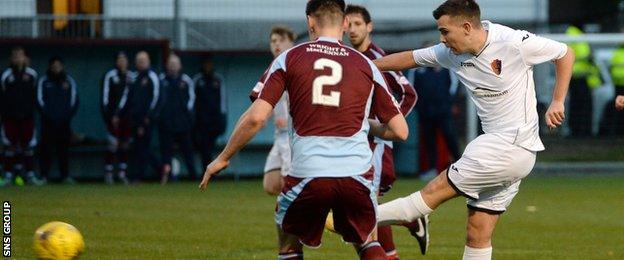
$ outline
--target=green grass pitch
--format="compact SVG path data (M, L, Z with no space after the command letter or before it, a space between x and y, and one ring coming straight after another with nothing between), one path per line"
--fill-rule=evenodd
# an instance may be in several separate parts
M40 225L55 220L71 223L81 230L86 242L86 251L82 259L276 259L276 243L273 213L276 199L263 193L261 181L257 180L235 182L230 180L212 182L206 192L198 192L196 183L181 183L164 186L149 184L127 187L90 184L72 186L52 185L42 187L0 188L0 200L10 200L12 207L12 253L15 259L34 259L31 247L34 231ZM507 212L501 217L494 236L494 259L624 259L624 180L621 176L567 177L544 177L536 176L525 180L518 195ZM431 245L428 259L461 259L465 232L466 210L464 199L458 198L440 207L431 217ZM306 259L356 259L356 255L351 247L341 242L338 236L326 231L321 249L305 249ZM404 228L396 227L394 231L397 249L402 259L422 259L417 245ZM424 183L411 179L398 180L393 190L382 201L405 195L422 187Z

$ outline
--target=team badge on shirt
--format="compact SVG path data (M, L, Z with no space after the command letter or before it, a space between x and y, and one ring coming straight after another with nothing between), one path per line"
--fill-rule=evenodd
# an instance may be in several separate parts
M496 59L492 61L491 66L492 69L496 75L500 75L502 71L502 61L500 59Z

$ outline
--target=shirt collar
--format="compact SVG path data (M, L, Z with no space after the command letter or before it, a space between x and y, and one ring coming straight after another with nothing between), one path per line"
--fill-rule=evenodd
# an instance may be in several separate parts
M340 44L342 44L340 40L330 37L320 36L322 37L318 37L317 41L323 41L332 42Z

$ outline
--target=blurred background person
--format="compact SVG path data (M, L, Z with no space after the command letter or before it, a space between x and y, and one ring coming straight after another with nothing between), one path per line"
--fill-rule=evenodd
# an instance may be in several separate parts
M592 115L593 107L592 90L602 85L599 70L593 60L591 47L589 43L581 41L567 44L575 51L576 59L573 68L572 78L570 83L569 102L569 127L571 132L571 136L576 137L587 137L592 135ZM575 26L569 26L565 33L570 36L578 36L583 35L582 30Z
M184 159L190 179L195 181L198 177L195 168L191 136L193 127L194 115L193 111L195 102L195 93L194 84L192 80L188 75L181 72L182 66L179 56L172 54L167 58L166 68L166 72L160 74L161 86L161 109L159 123L159 133L163 167L164 174L161 179L161 183L164 184L168 181L171 170L174 142L177 142Z
M162 174L162 170L160 162L153 153L150 148L152 137L152 126L158 115L160 88L160 82L157 74L151 68L150 58L147 52L141 51L135 55L135 61L136 73L130 88L127 107L131 122L132 128L132 133L137 159L137 172L136 179L140 180L147 177L145 173L148 165L149 164L157 174Z
M34 170L34 150L37 144L35 132L35 124L36 94L37 72L27 65L27 57L23 48L16 47L11 50L10 65L2 74L0 83L1 87L0 92L0 112L2 120L2 127L1 131L5 158L4 157L5 184L10 184L19 171L23 171L26 182L31 185L41 185L45 183L37 177ZM24 182L16 180L17 184Z
M453 122L453 112L455 99L458 88L458 81L452 73L447 69L440 67L421 67L411 71L413 80L413 85L419 95L419 99L416 105L416 109L418 113L418 120L420 140L424 143L424 150L419 151L419 154L424 153L427 160L427 170L421 173L420 178L424 180L430 180L437 176L440 157L439 156L439 146L441 143L445 145L451 157L451 163L459 159L461 155L459 149L457 135L455 129L456 127ZM423 45L423 47L428 47L433 45L429 42ZM442 136L442 142L438 142L440 133Z
M600 128L600 133L609 136L624 136L624 119L616 112L617 108L617 96L621 96L624 95L624 45L621 45L614 51L610 61L610 75L614 85L616 98L606 104ZM616 103L615 107L611 104Z
M280 100L276 105L273 111L273 122L275 127L273 144L265 162L263 180L263 187L265 192L270 195L278 195L281 191L283 187L283 177L289 173L291 162L291 152L289 139L290 119L289 112L288 95L284 93ZM271 31L269 36L270 40L270 50L274 59L283 52L294 46L296 35L291 28L284 26L274 26ZM263 82L258 82L258 84L263 84ZM256 95L253 99L257 98Z
M204 169L212 159L217 138L225 132L226 126L226 92L222 77L214 72L214 63L210 55L203 58L201 68L201 72L194 76L194 80L196 95L196 104L195 108L196 120L196 133L197 141L202 158L202 166Z
M617 95L615 101L615 106L618 111L620 111L624 109L624 95Z
M121 112L127 104L129 85L132 81L131 74L128 70L128 56L123 52L119 52L116 57L115 68L107 72L104 77L102 87L102 99L101 112L108 131L107 141L108 145L105 157L105 182L108 184L114 184L114 178L113 173L115 169L115 161L117 164L117 177L123 184L128 184L127 172L128 152L131 133L130 119L125 112L123 115Z
M38 104L41 114L41 127L40 166L41 174L46 181L49 177L49 172L53 156L58 156L58 162L61 178L63 183L72 184L76 182L69 174L69 148L72 131L71 130L71 121L77 111L79 103L77 92L77 85L73 78L65 72L63 61L60 57L54 57L49 60L49 67L45 76L41 77L38 82L37 89L37 98Z

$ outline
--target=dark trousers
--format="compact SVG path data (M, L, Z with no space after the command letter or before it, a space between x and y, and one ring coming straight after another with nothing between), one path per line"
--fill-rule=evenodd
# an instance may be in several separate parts
M615 107L615 98L607 102L604 108L600 124L599 133L602 136L624 136L624 111L617 111ZM624 95L624 86L617 86L616 84L615 88L616 96L620 95Z
M458 160L461 155L459 151L457 138L452 121L451 114L443 116L435 117L429 117L419 116L419 121L424 137L427 155L429 162L428 164L430 168L435 168L437 164L437 146L436 141L437 129L440 129L444 138L448 149L453 157L452 160Z
M203 124L199 124L198 129L199 130L198 134L198 138L199 148L202 158L202 164L204 169L208 164L212 161L215 148L216 140L222 133L222 131L218 131L218 129L214 129L214 127Z
M159 134L160 144L162 159L163 164L167 164L171 165L173 154L174 142L177 142L179 144L179 148L182 153L189 175L190 179L194 180L198 178L197 173L195 169L195 162L193 154L191 136L191 131L181 132L173 132L163 128L160 128Z
M40 147L41 151L40 161L41 175L46 178L48 178L53 156L57 155L60 174L62 179L69 177L69 148L71 133L70 121L66 121L60 122L43 119L41 126L41 143Z
M153 153L150 148L152 137L152 129L151 125L135 127L133 130L134 144L135 151L137 158L137 170L136 179L146 179L146 174L147 166L150 165L157 174L161 174L161 166L157 157ZM139 129L143 129L143 134L139 133Z
M569 125L572 136L579 137L590 136L592 127L592 94L587 82L586 78L582 77L583 78L573 78L570 83L569 116Z

